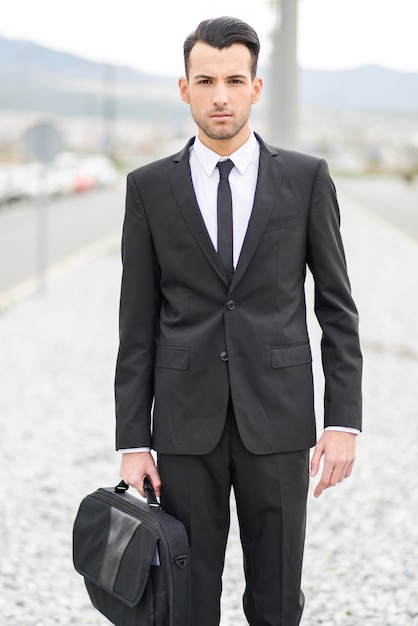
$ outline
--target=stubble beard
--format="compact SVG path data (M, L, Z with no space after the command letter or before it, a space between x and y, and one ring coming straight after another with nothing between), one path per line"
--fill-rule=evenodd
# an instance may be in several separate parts
M237 136L248 121L250 115L244 115L231 127L225 127L221 125L217 127L213 126L206 122L205 117L192 113L192 117L197 125L207 137L213 140L229 140Z

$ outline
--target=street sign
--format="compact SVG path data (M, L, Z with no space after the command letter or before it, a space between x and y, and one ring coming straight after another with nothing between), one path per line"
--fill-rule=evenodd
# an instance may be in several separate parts
M63 145L62 136L55 127L48 123L39 123L29 128L25 133L23 138L25 151L27 156L40 162L46 165L51 163L62 149Z

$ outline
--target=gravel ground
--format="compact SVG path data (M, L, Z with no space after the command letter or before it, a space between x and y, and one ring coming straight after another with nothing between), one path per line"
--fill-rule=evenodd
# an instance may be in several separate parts
M28 298L0 315L0 455L3 497L0 513L0 626L47 626L56 624L101 625L109 623L91 608L80 576L73 571L71 551L72 524L81 498L98 487L117 482L119 459L113 451L113 377L117 346L117 314L120 268L118 251L111 251L50 285L43 293ZM309 496L307 541L303 585L307 601L302 626L418 626L418 492L416 479L418 467L418 332L417 247L351 203L343 203L343 227L353 291L360 311L365 367L364 389L365 431L359 438L358 458L352 479L325 493L318 501ZM236 524L232 524L224 578L222 626L237 626L245 624L240 605L243 587L241 557ZM314 351L316 378L321 389L318 347ZM318 340L317 323L311 318L311 340Z

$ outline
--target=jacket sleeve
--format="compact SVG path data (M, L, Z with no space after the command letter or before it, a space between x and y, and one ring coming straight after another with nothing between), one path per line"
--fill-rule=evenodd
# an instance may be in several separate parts
M308 265L313 275L315 288L315 313L322 330L321 350L325 384L324 407L324 427L333 426L351 427L361 430L362 414L361 380L362 372L362 358L359 339L358 314L351 293L344 250L340 232L340 214L334 185L330 177L326 162L321 160L318 166L312 190L308 228Z
M160 309L161 295L159 285L159 270L151 234L140 195L132 172L127 178L126 206L122 237L122 274L119 319L119 349L117 358L115 379L116 439L116 449L124 448L151 447L151 412L154 390L154 367L157 323Z

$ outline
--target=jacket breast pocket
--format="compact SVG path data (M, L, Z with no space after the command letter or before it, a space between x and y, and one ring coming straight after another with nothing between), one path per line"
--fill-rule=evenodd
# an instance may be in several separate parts
M267 224L264 232L267 232L275 230L295 227L301 225L301 219L300 215L293 215L295 216L290 216L274 220L270 220Z
M187 370L189 367L190 353L190 349L188 348L165 346L157 346L155 361L155 366L157 367L182 370Z
M271 349L271 364L273 368L281 368L297 366L312 363L312 357L310 345L308 344L300 344L287 346L273 347Z

